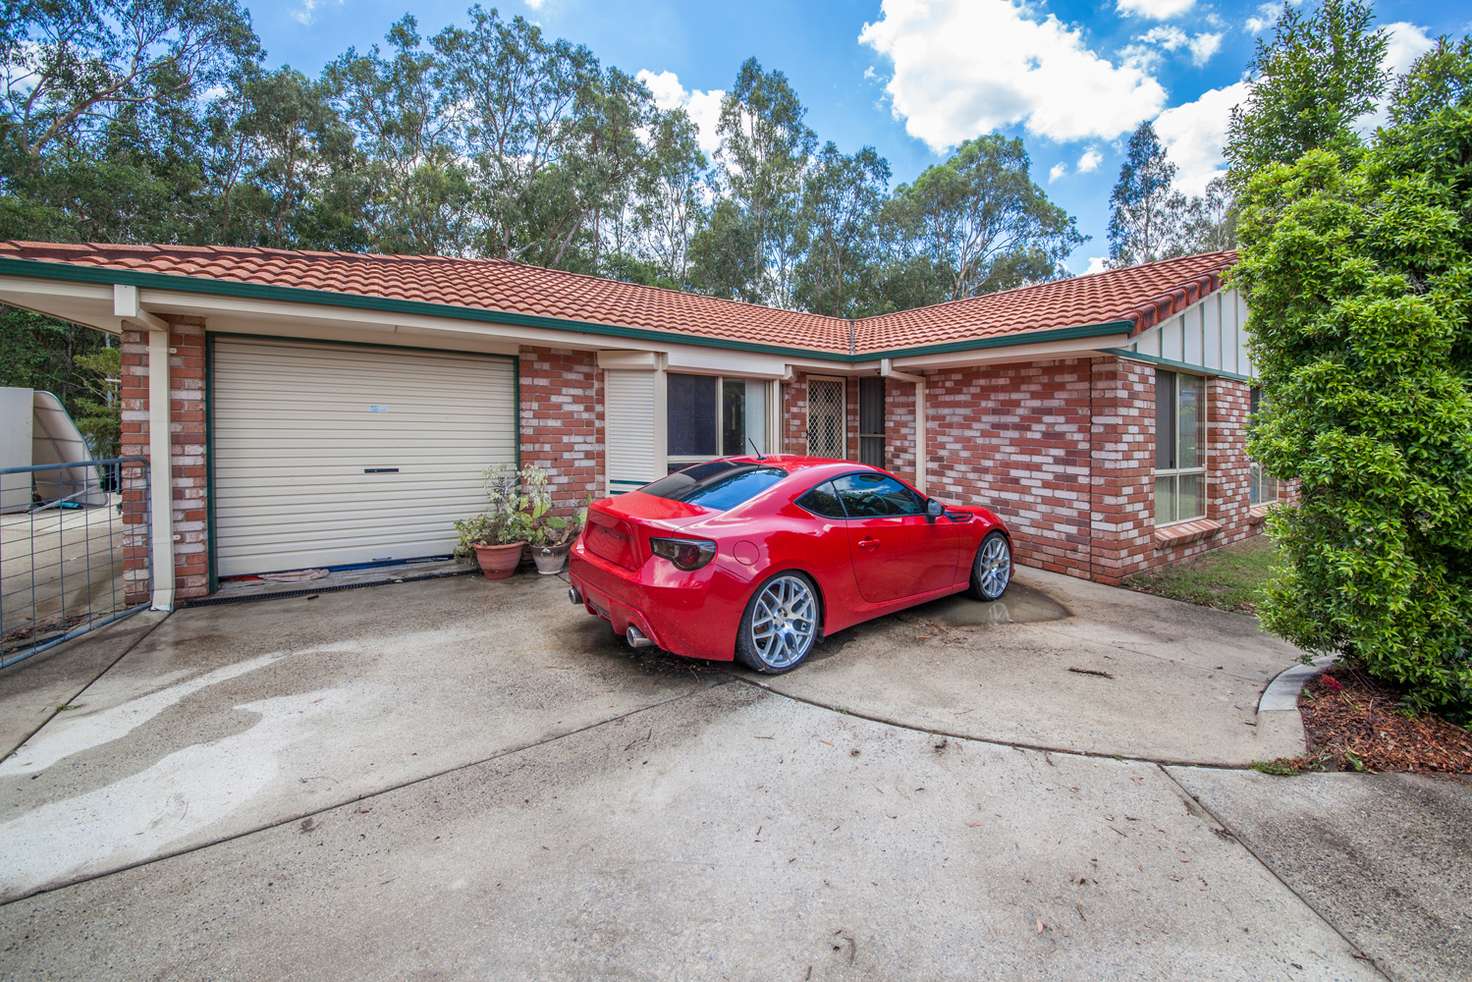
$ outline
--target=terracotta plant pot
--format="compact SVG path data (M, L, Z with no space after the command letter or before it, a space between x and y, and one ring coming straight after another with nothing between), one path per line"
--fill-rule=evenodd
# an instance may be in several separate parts
M569 542L558 546L534 546L531 551L539 573L543 575L554 575L561 572L565 566L571 543Z
M474 549L478 564L485 578L496 580L508 578L516 571L526 544L524 541L500 545L475 544Z

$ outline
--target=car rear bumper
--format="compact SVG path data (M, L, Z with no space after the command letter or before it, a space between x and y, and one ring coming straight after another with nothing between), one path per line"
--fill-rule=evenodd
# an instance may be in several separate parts
M638 569L625 568L588 552L579 541L569 556L568 576L588 612L608 622L616 633L624 637L632 624L659 648L677 655L720 661L733 660L736 633L744 608L744 599L739 599L739 588L725 582L718 560L699 570L684 573L662 559L649 559Z

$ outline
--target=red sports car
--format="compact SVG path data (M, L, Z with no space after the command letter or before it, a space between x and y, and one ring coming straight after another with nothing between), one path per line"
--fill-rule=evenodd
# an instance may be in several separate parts
M980 601L1001 598L1012 577L1012 547L1005 525L986 508L945 506L883 470L853 462L794 456L722 458L688 467L638 490L591 504L585 529L570 554L570 600L609 622L635 648L652 644L675 654L714 660L737 660L759 672L782 673L802 663L822 636L863 621L968 589Z

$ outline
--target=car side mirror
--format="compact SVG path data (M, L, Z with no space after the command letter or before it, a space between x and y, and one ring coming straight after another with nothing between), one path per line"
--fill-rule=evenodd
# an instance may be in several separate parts
M925 512L928 519L933 521L941 516L944 512L944 504L933 498L927 499Z

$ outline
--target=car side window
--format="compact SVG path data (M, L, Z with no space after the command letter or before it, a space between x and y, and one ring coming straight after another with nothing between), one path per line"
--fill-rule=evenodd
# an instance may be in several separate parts
M847 518L831 481L825 481L809 490L795 500L798 505L817 515L838 519Z
M845 511L849 518L862 518L919 515L924 513L926 503L919 496L891 477L875 473L857 473L838 478L832 482Z

